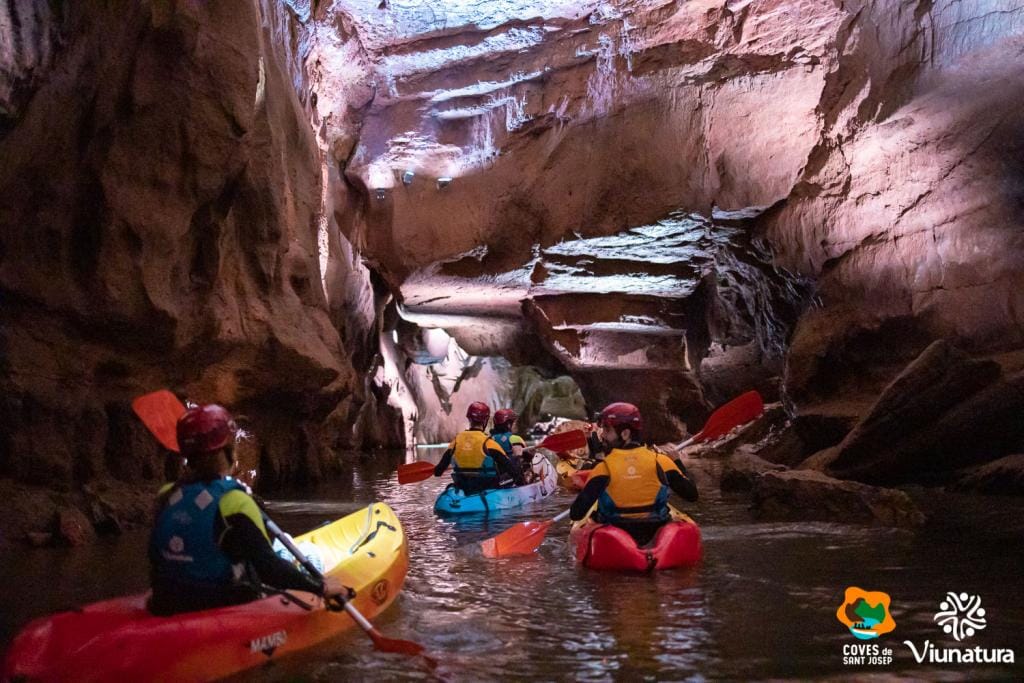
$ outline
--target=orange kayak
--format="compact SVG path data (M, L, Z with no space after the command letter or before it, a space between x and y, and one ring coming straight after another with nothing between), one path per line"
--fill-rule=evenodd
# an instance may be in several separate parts
M307 609L279 595L236 606L165 617L152 616L145 608L147 593L99 602L77 610L34 620L16 637L4 662L2 680L79 681L203 681L222 678L312 646L357 626L346 613L325 610L322 598L307 592L289 591L312 609ZM393 511L384 503L378 503L294 539L314 544L322 559L326 574L340 577L345 585L355 589L354 606L370 619L391 605L404 583L409 563L403 529Z

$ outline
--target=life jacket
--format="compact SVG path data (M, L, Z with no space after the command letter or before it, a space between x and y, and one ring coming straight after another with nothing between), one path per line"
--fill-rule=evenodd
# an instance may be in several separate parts
M634 520L667 521L670 516L667 500L670 492L664 470L658 462L658 454L642 445L631 449L614 449L594 468L592 477L609 475L609 484L598 499L598 511L603 522Z
M491 438L500 445L504 452L511 457L513 454L513 445L526 445L521 437L511 432L492 432Z
M497 466L493 459L487 452L488 448L502 450L501 446L485 433L479 430L466 430L457 435L450 446L453 451L453 466L456 473L461 476L486 478L498 476Z
M249 493L244 485L229 476L209 482L197 482L171 488L166 505L158 515L150 541L150 556L156 559L156 572L160 577L183 583L193 583L207 585L231 585L241 574L220 547L214 535L220 500L228 492L238 490Z

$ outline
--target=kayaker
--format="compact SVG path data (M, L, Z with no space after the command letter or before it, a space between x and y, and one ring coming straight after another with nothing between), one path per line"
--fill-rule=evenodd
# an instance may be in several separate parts
M525 483L531 483L535 474L532 469L533 453L525 449L526 445L524 439L513 431L517 415L513 409L499 409L494 415L491 436L499 444L515 466L522 472Z
M667 456L656 452L641 444L642 421L640 412L636 406L628 403L613 403L602 411L599 421L600 436L607 449L606 457L594 467L587 483L572 505L570 515L573 521L583 520L596 502L595 521L612 524L624 529L641 545L648 543L663 524L671 519L667 499L671 490L687 501L697 501L698 495L696 487L683 470Z
M314 579L274 553L258 506L246 486L229 476L234 466L234 444L237 428L228 411L217 404L190 407L177 423L177 436L182 455L187 459L188 467L181 479L162 488L158 498L156 518L149 545L152 593L149 608L155 614L163 616L248 602L263 597L263 587L301 590L323 595L343 595L347 590L336 577L327 577L324 582Z
M521 471L507 455L501 445L486 434L485 430L490 417L490 408L482 402L474 402L469 406L466 416L470 423L469 429L458 434L443 454L434 471L434 476L441 477L449 466L453 465L453 478L455 486L466 493L475 493L488 489L499 488L506 479L516 486L524 485L524 480Z

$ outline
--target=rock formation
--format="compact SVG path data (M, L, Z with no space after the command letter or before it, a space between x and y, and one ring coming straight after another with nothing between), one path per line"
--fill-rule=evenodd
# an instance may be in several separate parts
M814 0L502 2L455 5L347 0L97 3L3 0L0 17L0 476L64 486L106 475L130 480L159 477L163 458L126 409L131 396L166 385L191 399L223 401L247 419L266 485L317 478L335 466L337 450L447 438L457 426L457 408L475 396L528 405L523 372L582 411L622 397L642 404L656 439L695 431L710 408L751 386L784 396L799 442L786 445L785 462L837 445L860 423L836 465L854 477L854 440L868 439L878 393L932 342L942 337L975 358L1024 348L1024 232L1020 225L1024 120L1017 96L1023 85L1024 7L1008 0L865 3ZM973 397L974 407L949 406L943 434L956 442L976 414L996 415L998 402L1018 392L1019 377L1007 372ZM991 458L1014 446L993 442ZM947 471L969 464L952 457Z

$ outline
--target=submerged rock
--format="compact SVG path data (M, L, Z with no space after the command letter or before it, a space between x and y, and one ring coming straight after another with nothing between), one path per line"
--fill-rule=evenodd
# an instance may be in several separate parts
M808 470L795 470L778 472L764 472L754 480L752 509L758 518L766 520L818 521L908 527L921 525L925 520L924 516L906 493L895 489L879 488L855 482L837 480L822 473Z

